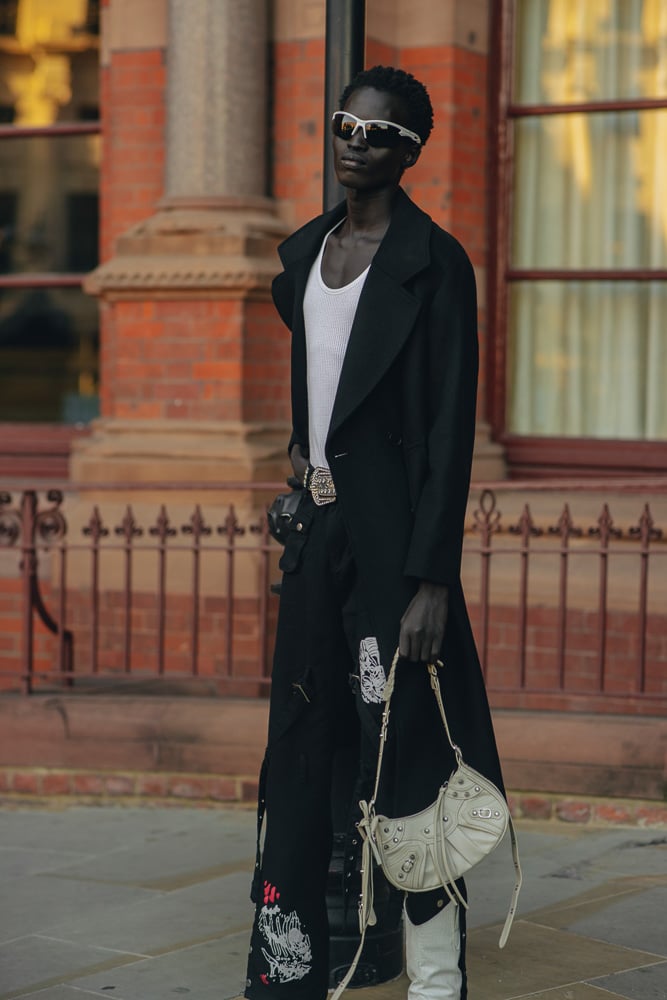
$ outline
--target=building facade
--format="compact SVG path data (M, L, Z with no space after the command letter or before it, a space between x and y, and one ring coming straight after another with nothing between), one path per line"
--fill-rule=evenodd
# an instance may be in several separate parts
M323 101L325 0L219 2L164 0L89 2L85 0L24 0L0 4L0 224L2 235L0 455L6 471L51 472L86 478L100 460L113 478L112 450L128 473L135 434L156 436L152 478L189 477L185 464L158 457L165 426L188 439L208 435L217 473L238 477L275 474L287 413L285 338L267 303L267 285L276 267L274 244L284 233L320 210L326 117ZM622 476L661 472L667 467L667 344L667 201L662 161L667 143L667 11L662 0L594 0L584 5L568 0L384 3L368 1L366 63L395 63L415 73L430 88L437 127L419 164L406 177L407 191L468 248L478 276L482 349L477 478L607 474Z
M123 489L131 492L134 516L152 519L163 496L154 484L168 484L171 522L186 521L204 496L224 535L230 495L242 517L257 518L268 495L256 487L285 480L289 426L289 338L269 301L278 241L320 210L329 110L324 108L325 0L0 0L0 485L60 482L68 492L69 538L91 537L91 503L106 503L131 541ZM482 585L476 564L465 564L477 637L494 662L490 691L496 707L650 713L667 695L666 548L653 524L667 524L667 172L667 4L660 0L367 0L366 64L398 64L425 82L435 107L435 129L417 165L404 178L408 193L468 248L478 282L481 369L470 522L482 540ZM154 669L155 570L137 570L134 581L140 592L130 614L120 554L105 573L109 642L90 625L90 553L69 554L68 614L79 624L77 670L90 670L88 648L108 670L125 671L131 619L139 668ZM251 675L266 644L250 623L266 596L266 576L249 563L233 584L219 568L200 584L208 674L226 678L234 648ZM26 619L13 552L0 552L1 650L13 682L22 668ZM168 628L160 641L163 666L187 672L189 569L183 560L166 575ZM499 522L478 488L494 484L513 543L514 569L485 580L486 536ZM547 572L538 559L528 587L528 548L538 531L554 540ZM0 497L0 543L14 538L9 501ZM597 548L585 570L575 560L593 535ZM59 602L56 561L44 593ZM47 668L55 653L45 637L38 651ZM608 578L609 546L618 549L617 574ZM219 655L221 621L227 631L228 659Z

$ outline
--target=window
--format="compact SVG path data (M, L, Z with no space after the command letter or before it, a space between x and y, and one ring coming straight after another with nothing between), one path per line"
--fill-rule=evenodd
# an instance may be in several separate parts
M33 0L10 3L0 1L0 422L26 424L77 424L87 422L98 413L98 313L96 303L81 290L83 275L97 264L99 160L98 61L99 3L86 3L81 0Z
M495 240L498 249L494 288L495 344L491 407L495 429L505 441L515 473L581 467L621 471L655 469L667 464L667 201L664 161L667 148L667 4L658 0L517 0L503 4L503 51L498 122L498 219Z

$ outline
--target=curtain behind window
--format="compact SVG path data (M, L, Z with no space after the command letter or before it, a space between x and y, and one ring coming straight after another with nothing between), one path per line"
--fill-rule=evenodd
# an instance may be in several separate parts
M508 355L508 429L514 433L639 439L667 438L667 284L657 281L524 280L511 283ZM667 269L667 109L574 113L522 117L515 121L515 165L511 267L515 269ZM518 3L513 104L577 104L586 102L639 100L667 96L667 2L656 0L528 0Z

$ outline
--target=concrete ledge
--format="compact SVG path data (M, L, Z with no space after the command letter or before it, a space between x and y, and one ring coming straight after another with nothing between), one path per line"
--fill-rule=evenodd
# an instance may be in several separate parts
M267 731L268 701L257 700L190 697L111 695L7 695L0 698L0 766L37 767L143 772L180 772L221 775L257 775L262 760Z
M184 775L223 782L254 782L260 767L266 739L268 704L265 700L166 695L108 694L3 695L0 699L0 767L17 773L32 769L48 769L49 773L99 773L103 775ZM664 718L574 714L506 709L494 711L495 728L507 786L519 793L646 800L665 802L667 722ZM136 782L127 794L172 795L170 791L141 792ZM236 785L234 793L225 791L224 800L244 801Z
M515 788L610 797L644 798L664 801L667 790L667 719L659 717L585 714L512 710L496 710L493 714L497 740L507 787Z

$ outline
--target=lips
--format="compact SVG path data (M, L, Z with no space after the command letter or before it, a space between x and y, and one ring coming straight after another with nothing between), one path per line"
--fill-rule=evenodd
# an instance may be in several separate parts
M340 162L343 164L354 167L366 166L366 160L362 157L349 152L344 154L340 158Z

